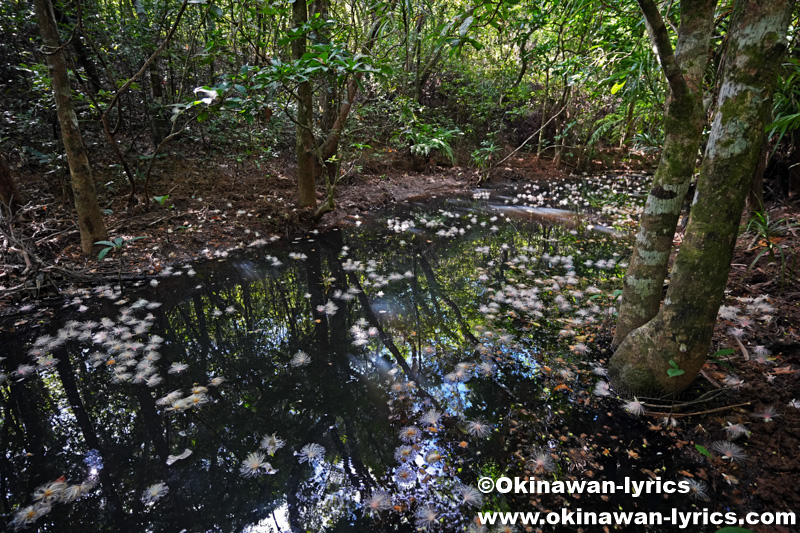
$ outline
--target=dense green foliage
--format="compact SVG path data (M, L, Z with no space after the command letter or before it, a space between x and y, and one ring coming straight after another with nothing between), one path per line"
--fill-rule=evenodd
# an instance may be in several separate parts
M316 104L315 130L321 143L348 97L348 82L356 80L358 95L344 131L338 161L354 158L353 144L369 144L372 149L397 147L420 157L480 166L486 164L485 143L513 147L525 142L539 153L583 167L602 148L618 146L639 154L659 148L662 139L661 124L666 87L636 4L630 0L609 5L590 0L566 0L544 4L528 2L341 1L320 0L309 3L309 23L292 29L290 2L243 1L239 2L189 1L179 21L180 1L129 0L118 3L97 1L53 3L68 53L82 128L104 144L100 115L107 114L113 134L124 140L129 180L143 180L156 145L171 133L226 148L237 146L235 157L265 162L282 151L291 151L298 83L312 81ZM0 44L0 67L4 79L2 150L39 163L57 163L61 149L51 133L55 119L47 72L30 4L13 0L0 6L0 29L11 38ZM777 101L773 137L791 146L791 133L797 129L796 58L789 59ZM291 42L302 38L309 42L306 55L292 61ZM173 25L176 31L141 76L135 77L149 56L166 40ZM722 58L714 57L706 82L713 88ZM665 19L677 26L679 3L670 3ZM723 21L714 38L719 42L727 37ZM131 85L115 100L116 91L133 78ZM728 1L717 7L721 15L731 8Z

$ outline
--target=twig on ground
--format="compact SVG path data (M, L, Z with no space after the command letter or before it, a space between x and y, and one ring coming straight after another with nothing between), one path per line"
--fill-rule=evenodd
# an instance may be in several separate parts
M753 402L744 402L744 403L729 405L717 408L694 412L688 413L683 413L651 412L644 413L649 416L664 417L669 416L672 418L682 418L701 415L708 414L751 405Z

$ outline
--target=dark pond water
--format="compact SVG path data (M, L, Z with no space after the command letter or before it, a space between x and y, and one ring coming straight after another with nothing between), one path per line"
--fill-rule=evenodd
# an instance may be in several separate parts
M478 478L527 474L542 479L644 477L627 452L643 424L592 394L603 372L595 366L597 340L608 334L627 251L612 228L630 216L629 192L637 190L637 180L616 178L579 186L522 186L504 191L477 191L472 198L425 201L383 214L350 229L268 244L260 240L228 256L162 272L159 278L137 288L105 286L77 291L28 334L4 338L5 358L0 364L3 523L10 529L53 531L482 531L473 524L478 510L534 511L530 497L476 492ZM621 446L611 450L591 443L591 435L622 431ZM663 467L667 452L651 442L649 470ZM626 501L614 496L593 501L612 510Z

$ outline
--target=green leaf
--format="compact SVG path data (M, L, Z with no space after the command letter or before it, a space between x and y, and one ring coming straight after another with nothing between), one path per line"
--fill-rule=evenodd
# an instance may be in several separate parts
M713 459L713 455L708 449L703 446L699 444L695 444L695 448L696 448L698 452L710 459Z
M717 532L715 533L753 533L753 531L749 529L745 528L735 527L730 526L732 527L727 527L717 530Z
M677 377L684 374L686 372L680 369L677 364L674 360L669 360L669 365L670 363L671 368L667 369L667 373L669 377Z
M110 247L102 249L98 255L98 260L101 262L111 249L114 249Z
M219 7L215 5L210 8L218 17L223 17L224 13L222 9Z
M625 85L627 81L628 80L624 80L622 81L617 83L612 86L611 90L611 94L614 95L622 89Z
M115 247L115 244L112 242L106 240L104 241L97 241L93 243L96 245L102 245L106 246Z

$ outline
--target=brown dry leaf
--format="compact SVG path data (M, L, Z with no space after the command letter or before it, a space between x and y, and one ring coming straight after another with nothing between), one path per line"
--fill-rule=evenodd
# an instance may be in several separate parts
M642 473L646 474L652 479L656 479L658 476L651 470L644 468L642 468L641 471Z

